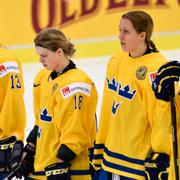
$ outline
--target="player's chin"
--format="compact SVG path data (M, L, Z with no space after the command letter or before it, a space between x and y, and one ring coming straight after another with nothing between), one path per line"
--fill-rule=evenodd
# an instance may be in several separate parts
M54 70L54 69L50 67L46 67L47 70Z
M52 68L47 65L43 64L42 64L44 68L46 68L48 70L52 70Z
M121 43L121 47L123 51L127 51L127 45L126 47L125 43Z
M129 50L125 45L121 45L122 50L126 52L129 52Z

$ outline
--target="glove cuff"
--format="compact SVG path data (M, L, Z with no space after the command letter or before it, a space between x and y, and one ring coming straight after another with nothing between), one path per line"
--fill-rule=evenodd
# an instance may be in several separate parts
M31 154L33 157L35 154L35 152L36 148L31 145L28 143L27 143L24 148L23 151L24 152L28 153L26 154Z

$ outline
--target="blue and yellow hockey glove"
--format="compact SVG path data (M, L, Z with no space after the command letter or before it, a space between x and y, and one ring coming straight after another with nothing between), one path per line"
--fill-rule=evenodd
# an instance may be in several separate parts
M147 158L145 161L145 168L146 180L167 180L168 178L168 174L167 169L169 166L169 156L167 154L161 153L153 153L151 158Z
M16 171L20 166L22 161L23 145L24 146L22 141L18 140L20 141L16 141L12 150L11 158L10 163L10 168L12 171Z
M157 73L157 75L155 79L152 84L152 87L155 95L157 99L160 99L166 101L170 101L169 95L170 89L170 85L175 81L179 81L180 73L180 62L176 61L172 61L160 67Z
M45 168L45 172L47 177L47 180L71 180L71 179L69 171L70 164L65 162L59 162L61 163L56 163L49 166Z

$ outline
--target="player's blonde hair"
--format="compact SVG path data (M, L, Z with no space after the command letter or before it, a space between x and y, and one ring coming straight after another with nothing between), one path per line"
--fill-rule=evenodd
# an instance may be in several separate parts
M66 37L63 32L58 29L54 28L48 28L44 29L38 33L34 40L35 46L40 46L48 49L55 52L58 48L62 48L66 56L71 57L73 56L76 50L75 50L74 46Z
M129 19L133 25L133 26L137 32L137 33L146 32L146 37L145 41L148 46L155 52L158 52L158 49L157 49L155 44L154 43L151 39L154 24L152 19L150 15L147 13L143 11L132 11L128 12L122 15L122 18L127 19Z

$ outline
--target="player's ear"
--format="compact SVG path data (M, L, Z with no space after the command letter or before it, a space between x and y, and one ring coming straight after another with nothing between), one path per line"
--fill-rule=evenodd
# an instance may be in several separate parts
M63 48L58 48L56 51L59 56L62 55L63 50L61 49Z
M146 36L146 32L141 32L139 38L140 36L140 40L145 40Z

